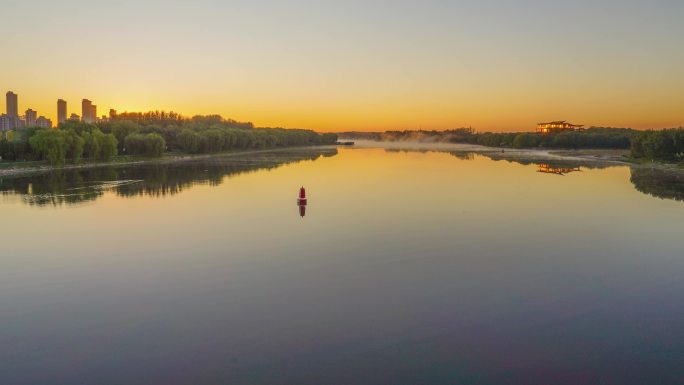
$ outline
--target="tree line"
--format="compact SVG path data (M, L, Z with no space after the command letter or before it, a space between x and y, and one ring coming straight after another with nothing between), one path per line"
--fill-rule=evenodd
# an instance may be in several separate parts
M237 149L253 149L330 144L337 142L337 134L320 134L310 130L274 128L254 128L251 123L242 123L216 115L200 116L186 118L174 113L150 112L148 113L123 113L107 122L92 124L75 121L68 121L60 124L57 129L25 128L16 131L11 139L0 140L0 155L3 160L46 160L55 165L60 165L68 161L77 162L84 158L93 160L110 161L115 155L136 155L158 157L168 151L197 154L217 153Z
M528 132L477 132L471 128L460 128L442 131L412 131L360 132L346 132L339 135L345 138L385 141L420 141L476 144L491 147L520 148L551 148L574 149L600 148L609 149L630 149L632 158L636 159L670 161L684 161L684 127L656 130L639 131L627 128L592 127L582 131L567 131L555 133L543 134Z
M679 128L667 129L658 131L652 130L638 132L632 137L631 144L631 154L633 158L651 160L676 161L680 161L684 159L684 128Z
M34 127L23 128L15 132L12 139L3 138L0 142L0 155L3 160L47 160L53 165L63 165L66 161L77 162L84 158L108 162L117 154L117 139L111 134L105 134L97 126L81 123L58 129L49 129Z
M477 132L471 128L460 128L443 131L387 131L380 136L384 140L404 140L414 137L420 137L437 138L437 141L444 142L474 144L493 147L528 148L542 147L547 148L563 148L568 149L591 148L602 148L625 149L630 148L630 138L637 130L623 128L592 127L582 131L567 131L555 133L543 134L528 132Z
M236 128L251 129L255 127L252 122L241 122L231 119L225 119L220 115L196 115L189 118L175 112L157 111L149 111L147 112L131 112L115 113L110 116L110 121L128 121L143 125L157 125L161 126L176 125L182 125L189 122L212 125L213 124L221 124Z
M387 141L419 141L474 144L492 147L525 148L533 148L537 147L574 149L585 148L602 148L625 149L630 148L630 137L638 131L632 129L622 128L592 127L582 131L568 131L556 133L542 134L527 132L477 132L472 128L460 128L442 131L413 130L399 131L388 131L380 133L372 133L350 132L340 133L340 137L359 139Z

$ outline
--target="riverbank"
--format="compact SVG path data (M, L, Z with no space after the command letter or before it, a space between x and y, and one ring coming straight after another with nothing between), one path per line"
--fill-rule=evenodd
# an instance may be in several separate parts
M632 164L628 150L598 149L572 150L546 149L522 149L491 147L470 144L452 143L447 143L395 141L379 141L357 140L354 147L363 148L382 147L390 150L441 151L471 153L486 155L496 155L497 158L537 160L544 161L584 161L619 164Z
M153 158L138 156L117 156L110 162L84 162L76 164L68 164L61 166L53 166L44 161L16 162L0 162L0 177L31 175L45 173L60 170L71 170L90 169L108 167L112 167L131 166L145 164L163 164L196 160L218 157L231 157L264 153L290 151L294 150L336 148L338 146L332 145L321 145L319 146L303 146L261 149L239 150L219 153L207 154L198 154L170 153L158 158Z
M547 149L517 149L511 148L489 147L478 145L456 143L428 142L390 141L356 140L355 148L383 148L396 151L436 151L460 153L471 153L483 155L498 160L518 161L522 163L545 162L552 162L571 163L591 167L627 166L634 168L655 168L675 172L684 172L683 165L648 161L640 161L630 158L630 151L619 149L581 149L577 150Z
M435 151L479 154L499 160L503 160L527 162L571 162L598 167L621 166L655 168L670 171L684 172L682 165L654 162L639 162L629 158L629 150L603 149L561 150L555 149L525 149L499 148L468 144L450 143L402 142L387 142L364 140L355 140L355 146L345 148L382 148L399 151ZM138 156L117 156L110 162L85 162L60 166L52 166L46 162L0 162L0 177L16 176L37 174L60 170L72 170L141 165L142 164L160 164L198 160L217 157L231 157L254 154L318 148L336 148L338 145L323 145L319 146L302 146L264 149L236 150L222 153L206 154L169 153L159 158L153 158Z

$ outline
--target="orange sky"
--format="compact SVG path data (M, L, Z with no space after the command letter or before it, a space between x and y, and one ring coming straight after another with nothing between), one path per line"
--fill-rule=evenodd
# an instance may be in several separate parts
M681 1L578 1L574 2L525 0L514 3L498 0L477 3L462 1L380 2L278 1L187 2L147 0L117 2L70 0L62 2L13 2L3 6L6 31L16 31L0 44L3 54L0 85L19 94L19 110L31 108L55 120L57 98L67 99L70 112L80 113L80 99L89 98L97 105L100 116L112 107L120 111L173 110L186 115L217 113L233 119L251 121L260 126L302 127L323 131L413 129L444 129L469 126L481 131L533 130L538 121L566 120L585 125L655 128L684 126L684 51L681 46L683 5ZM24 29L22 14L41 22Z

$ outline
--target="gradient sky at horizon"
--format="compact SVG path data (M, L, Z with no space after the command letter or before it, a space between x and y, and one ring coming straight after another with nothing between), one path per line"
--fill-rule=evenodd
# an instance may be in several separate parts
M87 97L97 104L99 116L114 108L120 111L171 110L187 115L215 113L264 126L302 127L324 131L410 129L442 129L470 126L482 131L533 130L536 122L563 119L587 125L653 128L684 126L684 2L680 0L596 0L372 1L229 1L93 0L35 1L3 0L0 9L3 16L2 63L0 70L0 90L18 92L20 111L30 108L56 119L56 99L67 99L70 112L80 113L80 100Z

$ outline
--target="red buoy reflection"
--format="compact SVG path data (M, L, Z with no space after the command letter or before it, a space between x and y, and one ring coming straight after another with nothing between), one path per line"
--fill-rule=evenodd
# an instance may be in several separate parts
M306 207L307 203L306 192L304 187L300 187L299 197L297 203L299 207L299 211L300 215L303 219L306 213Z

